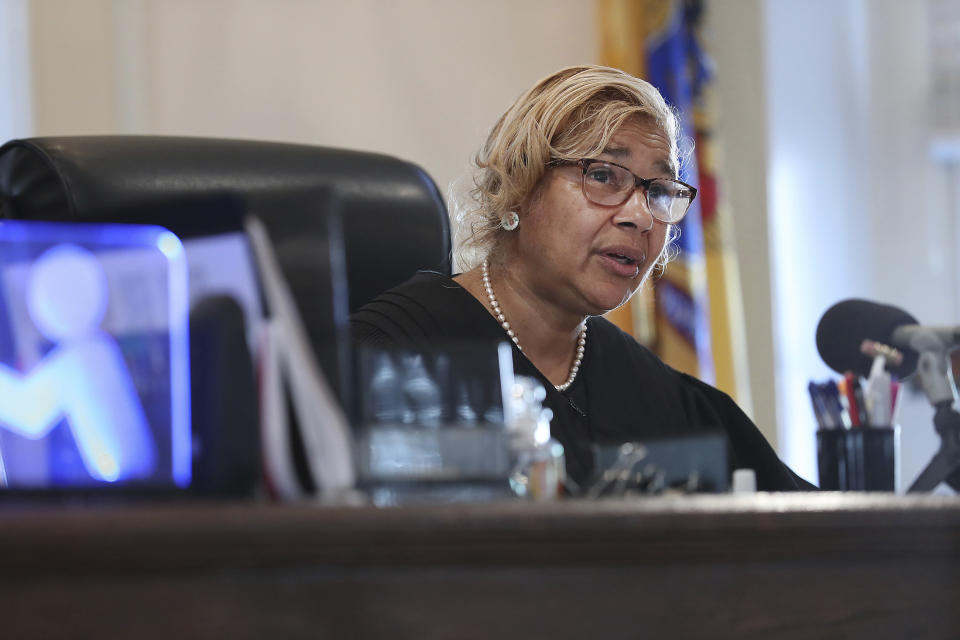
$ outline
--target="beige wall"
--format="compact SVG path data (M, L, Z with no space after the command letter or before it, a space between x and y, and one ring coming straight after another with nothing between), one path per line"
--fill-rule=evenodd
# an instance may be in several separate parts
M777 421L771 301L771 279L767 214L767 169L766 102L763 29L763 0L727 0L708 3L705 37L707 46L716 64L721 187L733 213L734 239L743 296L743 310L751 389L752 417L771 443L777 443Z
M76 3L63 0L34 0L29 3L33 135L104 133L118 132L117 94L119 89L116 68L117 51L113 41L116 30L110 1L106 0L84 0Z
M421 164L442 188L464 171L487 129L512 99L539 77L563 66L597 59L593 4L582 0L485 0L481 2L441 0L353 0L345 2L234 0L32 0L35 132L39 134L128 132L256 138L354 148L389 153Z
M4 141L31 129L30 98L30 70L25 53L28 48L28 14L26 0L0 0L0 141Z

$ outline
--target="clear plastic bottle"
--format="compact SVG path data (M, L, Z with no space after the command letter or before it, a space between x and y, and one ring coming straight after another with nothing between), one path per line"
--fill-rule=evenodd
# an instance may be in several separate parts
M511 434L511 448L514 458L514 465L510 480L511 487L518 496L539 501L555 499L560 496L565 479L564 447L550 436L550 424L553 414L551 410L542 406L546 393L542 385L534 378L515 376L510 401L510 415L507 422L507 427Z

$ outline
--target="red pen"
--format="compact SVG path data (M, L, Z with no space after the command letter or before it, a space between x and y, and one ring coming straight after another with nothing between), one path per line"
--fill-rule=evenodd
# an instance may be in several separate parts
M852 371L848 371L844 374L845 384L845 392L848 404L851 423L853 427L861 426L860 413L860 407L856 399L855 387L858 383L855 375Z
M900 405L899 400L901 389L901 383L894 379L891 383L891 424L897 424L898 418L898 410Z

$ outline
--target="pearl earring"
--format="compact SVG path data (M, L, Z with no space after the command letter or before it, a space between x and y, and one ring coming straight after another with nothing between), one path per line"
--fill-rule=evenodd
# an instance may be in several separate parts
M515 212L508 212L501 217L500 222L500 226L507 231L513 231L519 226L519 215Z

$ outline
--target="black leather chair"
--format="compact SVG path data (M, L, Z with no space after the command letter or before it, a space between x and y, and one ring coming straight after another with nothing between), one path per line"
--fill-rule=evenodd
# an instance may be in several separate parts
M273 203L279 202L297 215L321 215L324 208L311 201L319 190L325 190L339 203L351 312L383 291L406 280L418 269L428 268L450 273L450 227L443 200L431 178L420 168L407 162L379 154L311 146L242 140L151 136L79 136L13 140L0 147L0 218L75 220L101 219L112 212L123 212L126 220L138 206L149 212L139 220L170 225L169 211L160 211L156 203L229 195L236 196L246 208L269 209L280 218ZM183 235L202 231L211 224L194 204L193 218L175 229Z

